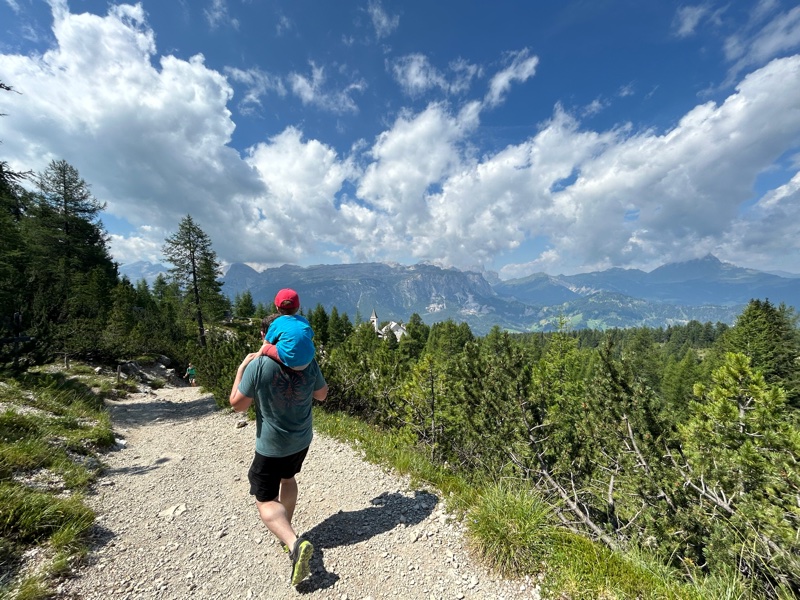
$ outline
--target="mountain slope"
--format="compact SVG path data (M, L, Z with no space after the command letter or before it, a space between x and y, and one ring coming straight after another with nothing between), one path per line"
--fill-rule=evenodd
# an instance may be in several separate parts
M484 335L494 326L517 332L552 330L562 317L574 328L598 328L646 326L655 327L684 323L691 320L732 323L751 298L768 298L773 302L800 306L800 279L790 279L734 266L708 256L703 259L666 265L649 273L634 269L619 269L568 276L550 276L542 273L490 285L481 274L423 264L408 266L372 263L302 267L286 265L259 273L243 264L232 265L226 274L224 290L230 297L249 289L255 301L270 304L278 288L291 287L298 291L305 311L320 304L329 312L334 306L353 320L364 320L375 310L381 321L392 320L405 322L416 312L429 324L449 319L467 323L476 334Z

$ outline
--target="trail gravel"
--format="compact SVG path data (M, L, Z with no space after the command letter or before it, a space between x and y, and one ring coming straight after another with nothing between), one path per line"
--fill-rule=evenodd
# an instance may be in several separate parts
M59 585L56 596L63 599L279 599L304 597L342 600L415 599L481 599L510 600L539 598L537 586L529 580L508 581L491 573L469 553L462 523L447 512L438 491L412 486L408 479L364 460L359 450L317 433L298 479L299 497L293 525L315 545L311 576L295 588L289 584L289 557L259 519L246 477L254 449L255 425L236 414L215 409L213 397L196 387L170 387L133 394L119 401L108 401L118 446L102 458L107 467L87 501L97 514L90 554L76 574Z

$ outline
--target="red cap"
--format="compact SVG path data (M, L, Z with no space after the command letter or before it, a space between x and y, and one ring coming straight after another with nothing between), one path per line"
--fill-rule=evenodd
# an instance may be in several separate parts
M277 294L274 301L276 308L290 310L298 309L300 306L299 296L294 290L286 288L287 289L281 289Z

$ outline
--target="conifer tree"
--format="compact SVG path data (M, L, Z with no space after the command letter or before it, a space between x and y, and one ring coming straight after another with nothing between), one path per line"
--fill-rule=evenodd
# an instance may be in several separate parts
M333 306L328 321L328 330L327 342L329 347L332 348L342 344L353 331L353 326L346 313L340 315L336 306Z
M74 167L62 160L51 162L45 172L37 177L38 194L21 224L25 237L37 242L29 245L27 284L34 333L41 347L50 352L76 353L91 352L102 347L101 336L111 303L111 292L117 281L117 268L110 255L99 214L104 206L92 196L89 187Z
M204 319L204 310L208 311L225 304L222 298L221 290L222 282L218 280L222 275L220 266L208 235L196 224L191 215L187 215L180 223L177 232L166 239L162 251L167 261L173 265L169 272L172 280L178 284L180 290L187 295L194 310L200 346L206 347L206 333Z
M742 353L751 359L751 368L761 371L767 383L780 386L786 391L788 403L796 408L800 408L800 338L796 330L797 316L792 309L782 304L776 307L768 300L752 300L737 319L735 326L728 331L722 342L722 349L726 352Z
M240 294L237 294L234 300L234 311L237 317L242 318L249 318L254 316L256 309L251 292L246 290Z
M682 489L696 500L688 525L690 547L697 553L693 557L699 564L707 563L713 570L725 565L736 567L745 575L757 575L769 588L776 582L796 590L800 588L800 515L797 504L800 493L800 431L786 412L784 391L779 388L767 385L761 372L752 370L749 358L742 354L727 353L723 365L714 373L711 387L698 385L696 389L697 401L692 403L690 420L681 428L683 443L681 458L676 455L672 457L684 480Z

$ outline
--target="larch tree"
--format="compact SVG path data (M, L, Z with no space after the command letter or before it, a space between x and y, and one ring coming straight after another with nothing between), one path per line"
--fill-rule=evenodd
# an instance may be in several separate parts
M180 222L177 232L166 239L162 251L167 262L174 266L168 271L171 279L177 283L183 293L187 294L194 309L201 347L206 347L206 336L203 311L204 306L219 304L222 282L218 280L222 273L209 237L195 222L189 214Z

